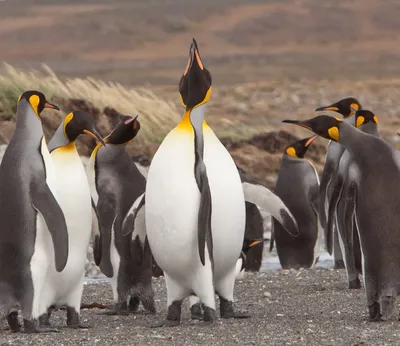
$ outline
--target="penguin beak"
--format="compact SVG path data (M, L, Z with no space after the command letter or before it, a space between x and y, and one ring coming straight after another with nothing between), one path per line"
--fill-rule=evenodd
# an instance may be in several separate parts
M98 133L97 131L93 129L92 131L86 130L87 129L83 130L84 133L92 137L96 140L97 140L104 146L106 146L106 144L102 138Z
M138 117L138 115L134 117L125 121L124 123L125 125L129 125L129 124L133 123L133 128L137 127L136 126L136 121Z
M315 111L337 111L335 112L339 111L339 108L334 104L327 106L322 106L315 109Z
M57 105L49 103L50 102L46 102L44 106L44 108L48 108L53 109L59 111L60 111L60 109Z
M310 146L315 139L319 137L316 135L317 136L310 137L306 143L305 142L305 147L306 147Z
M263 240L255 240L257 241L253 241L249 246L249 248L250 248L258 244L263 242Z
M297 120L284 120L281 122L285 123L294 124L307 129L308 130L313 131L311 127L305 123L301 121Z

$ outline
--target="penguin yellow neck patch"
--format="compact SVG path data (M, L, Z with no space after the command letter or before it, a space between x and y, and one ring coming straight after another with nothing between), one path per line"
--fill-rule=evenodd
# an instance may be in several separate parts
M66 128L69 123L70 123L73 118L73 114L72 112L68 114L64 120L64 134L67 139L68 137L66 132Z
M293 157L297 157L297 155L295 149L292 147L290 147L286 149L286 154Z
M72 151L76 149L76 147L74 143L75 142L70 142L70 143L64 146L61 146L55 149L54 151L61 152L66 152L64 153Z
M32 95L31 97L30 95L29 102L30 104L37 116L40 118L38 110L38 106L40 102L40 99L38 95Z
M98 143L95 148L94 148L90 157L91 158L95 158L95 156L96 156L99 149L102 145L101 143ZM106 138L104 141L107 143Z
M176 130L184 132L187 132L194 133L194 132L190 119L190 115L191 111L190 110L186 110L185 114L180 123L177 125ZM208 124L204 121L203 122L203 128L209 128Z

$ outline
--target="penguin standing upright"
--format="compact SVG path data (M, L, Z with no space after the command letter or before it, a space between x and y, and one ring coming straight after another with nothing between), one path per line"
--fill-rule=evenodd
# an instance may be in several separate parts
M235 279L235 267L243 244L245 225L245 201L239 173L231 156L204 120L205 107L211 96L211 75L202 62L196 42L194 38L190 48L189 61L179 84L179 89L182 103L186 109L183 119L163 140L151 163L147 178L145 218L147 234L154 258L164 272L167 288L167 300L168 310L166 319L154 325L156 327L165 325L172 326L179 325L182 300L192 294L197 295L204 305L204 320L206 324L214 322L216 318L215 307L215 292L220 298L220 313L222 318L246 317L233 311L233 294Z
M283 122L295 124L304 127L325 138L337 141L347 149L354 159L354 167L349 173L352 183L350 188L354 197L354 209L356 224L359 235L362 253L364 283L366 291L369 316L372 321L387 320L392 316L395 298L400 291L400 198L400 153L384 140L376 136L364 133L355 127L337 118L322 115L305 121L293 120L284 120ZM369 122L377 122L376 116L371 112L366 112L359 116L356 112L356 124L360 126Z
M49 328L41 328L36 324L39 316L41 294L46 272L54 256L56 271L61 272L67 263L68 255L68 236L67 227L64 215L55 197L54 189L56 181L54 167L44 137L40 115L44 108L60 109L58 107L47 102L45 97L40 91L26 91L19 97L16 116L16 129L6 150L0 168L0 318L7 316L11 331L19 331L18 310L21 309L24 325L24 333L54 331Z
M67 315L67 327L72 328L85 328L89 327L80 322L80 306L83 289L87 252L91 238L92 228L97 229L98 225L92 223L97 222L96 212L93 208L89 186L84 167L75 145L75 141L79 135L84 134L90 135L105 144L95 128L95 120L90 114L84 111L76 111L68 114L58 128L49 143L48 147L56 169L58 183L57 188L57 199L64 213L68 229L69 250L72 255L68 258L67 265L61 273L56 272L54 265L50 267L46 275L41 302L41 311L46 311L40 318L41 326L50 326L49 319L52 309L46 310L52 306L66 305ZM98 265L101 255L96 246L95 261ZM96 234L95 243L99 244L100 234Z
M284 152L280 169L278 173L275 192L290 210L296 219L299 230L299 236L295 238L282 231L282 226L272 217L272 227L278 255L282 268L287 269L309 268L314 264L317 256L317 250L319 231L318 206L319 178L314 166L307 160L303 158L311 144L318 136L308 138L297 141L286 148Z
M114 305L113 310L103 312L107 314L126 314L130 312L136 312L141 301L146 310L152 313L156 312L151 279L152 275L152 260L150 247L146 238L145 225L136 228L133 239L124 236L122 229L123 222L135 201L140 201L145 190L146 180L134 163L126 150L126 146L137 134L140 128L140 124L136 117L123 116L111 134L104 139L107 146L103 148L99 145L94 149L87 167L87 175L91 189L92 197L97 209L102 236L102 256L100 264L100 268L104 274L110 278L113 291Z
M327 234L327 211L329 207L329 203L333 187L331 184L332 179L336 176L341 156L345 149L338 143L330 141L328 144L325 164L323 170L321 177L319 195L319 202L318 212L322 228L324 229L325 241L330 237L333 236L332 248L327 246L327 251L334 257L335 265L335 269L344 268L343 258L339 244L339 240L337 231L335 228L332 234ZM358 100L352 97L348 97L330 105L316 108L316 111L333 111L339 113L344 117L344 121L349 123L354 124L354 118L351 117L354 115L355 110L362 109L362 107Z
M335 225L338 232L346 269L349 289L358 289L362 287L358 275L362 274L361 259L361 252L359 239L354 218L354 208L355 198L352 187L355 183L352 179L352 173L356 168L356 164L352 155L348 150L345 150L340 160L338 172L332 181L334 187L329 205L327 222L328 234L332 234L333 225ZM379 137L376 120L371 111L363 109L356 112L356 117L358 121L355 126L363 132ZM372 118L374 120L363 124L364 117Z

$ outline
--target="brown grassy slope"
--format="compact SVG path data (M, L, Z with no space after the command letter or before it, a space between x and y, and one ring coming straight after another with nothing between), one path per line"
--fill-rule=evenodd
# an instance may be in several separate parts
M357 79L371 77L387 77L400 72L399 55L400 3L395 0L380 2L373 0L336 1L294 0L244 1L212 0L130 1L126 0L104 1L29 1L8 1L0 3L0 44L7 49L0 49L0 60L36 67L40 62L46 62L57 72L73 75L93 75L130 84L176 84L186 59L189 41L193 35L198 39L203 56L214 71L213 75L216 84L239 82L256 82L261 80L294 79Z

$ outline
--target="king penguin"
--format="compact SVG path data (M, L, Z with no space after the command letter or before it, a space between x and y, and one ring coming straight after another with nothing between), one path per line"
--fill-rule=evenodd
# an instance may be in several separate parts
M315 262L318 255L319 235L318 203L319 181L319 177L313 164L304 157L310 145L318 136L303 139L289 145L284 151L281 165L278 174L275 191L276 195L281 198L285 204L293 214L297 222L299 230L299 237L293 237L282 230L281 224L272 218L273 233L279 259L283 269L289 269L310 268Z
M339 243L338 233L335 228L332 235L327 233L327 211L329 207L329 203L333 187L331 184L332 179L336 176L341 156L345 149L340 144L330 141L328 144L325 164L323 170L321 177L319 195L319 205L318 212L322 228L324 229L324 234L327 250L329 254L333 255L336 269L344 268L343 256L342 255ZM362 109L362 107L358 100L353 97L348 97L327 106L323 106L316 108L316 111L333 111L341 114L348 123L354 124L354 119L353 117L355 110ZM332 247L328 247L327 240L333 235L333 239Z
M365 133L340 119L323 115L304 121L292 120L285 120L286 123L292 123L306 128L323 137L338 142L346 148L354 159L354 169L349 173L353 182L351 188L355 197L354 209L356 224L360 240L362 255L362 268L370 321L388 320L392 316L395 298L400 291L400 253L399 249L400 239L400 198L400 152L379 137ZM356 112L356 124L360 126L369 122L378 122L376 116L371 112L366 112L358 117Z
M345 150L341 157L337 174L332 182L334 187L329 205L327 222L328 234L332 234L333 225L335 225L338 232L346 269L349 289L357 289L361 288L361 283L358 275L362 273L360 244L357 230L355 226L354 213L354 209L355 197L353 193L354 189L351 187L356 183L352 179L352 172L356 169L354 159L349 151ZM356 111L356 119L358 120L355 126L365 133L379 137L377 119L371 111L363 109ZM373 120L364 123L365 118Z
M68 235L66 221L62 210L56 199L55 187L56 183L55 169L44 137L40 115L44 108L49 108L59 110L57 106L49 103L43 93L34 90L24 92L18 99L16 118L16 129L6 150L0 166L0 241L0 318L7 316L11 331L19 331L18 310L22 313L25 333L55 331L49 328L40 328L37 323L40 313L40 302L44 280L47 270L54 258L56 271L61 272L67 263L68 255Z
M179 84L179 90L182 103L186 110L183 119L163 140L152 160L147 177L145 218L147 235L154 258L164 272L167 288L167 302L168 310L166 319L153 325L153 327L180 325L181 307L183 299L195 294L204 304L204 324L214 323L216 319L215 292L220 297L220 314L222 318L248 317L233 311L233 297L236 263L242 249L245 227L245 201L239 173L231 156L205 121L204 116L207 104L211 95L211 74L205 67L194 38L190 48L188 63Z
M98 228L96 211L92 202L89 186L85 170L75 145L75 140L82 134L90 135L104 144L95 127L95 121L92 115L84 111L75 111L68 114L58 128L49 143L48 147L56 169L58 183L57 188L57 199L64 213L68 228L69 250L72 255L68 258L67 265L61 273L56 272L54 265L50 267L46 275L41 302L41 311L45 312L40 318L40 326L50 326L49 320L52 306L66 306L67 316L67 327L72 328L88 328L88 326L80 322L80 306L83 289L87 252L91 238L92 229L97 232ZM96 264L100 263L101 254L97 251L94 255ZM101 234L94 233L94 242L99 243ZM96 245L95 249L100 247Z
M109 277L113 292L114 306L112 310L107 310L102 313L113 315L125 315L129 313L134 313L138 310L140 301L144 308L152 314L156 313L154 294L152 287L152 254L146 236L145 226L142 222L141 227L136 227L134 234L129 238L123 235L122 229L123 222L126 218L129 211L136 201L140 203L145 191L146 179L140 172L126 150L126 145L135 138L141 128L137 117L127 116L122 116L116 127L104 140L107 146L103 147L99 144L92 152L87 168L87 174L91 189L92 197L97 209L102 237L102 258L100 264L100 268L105 275Z

